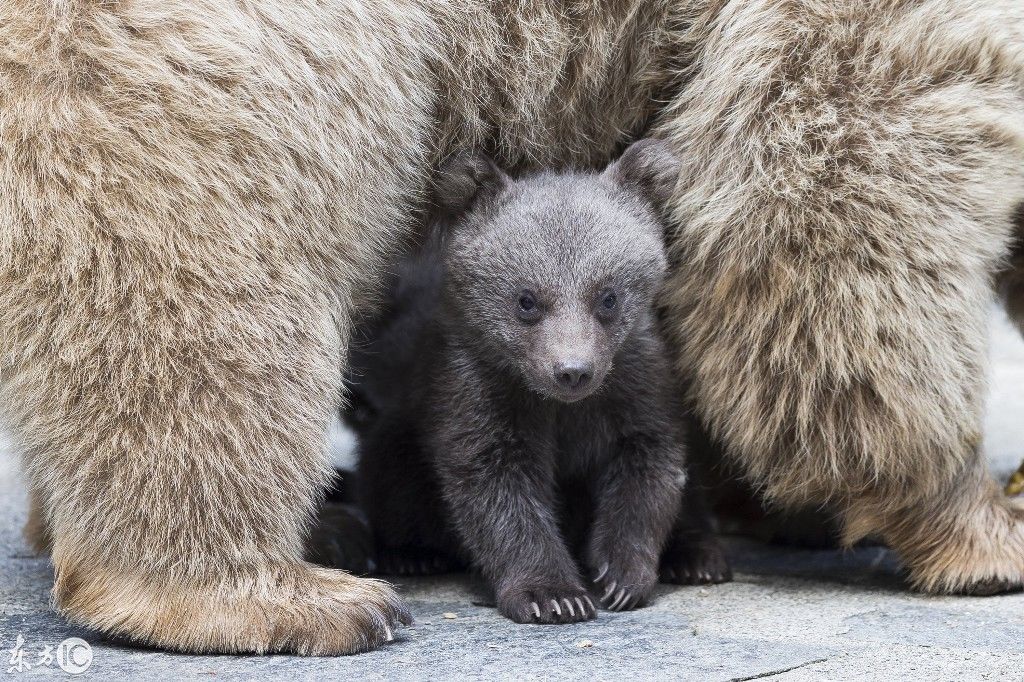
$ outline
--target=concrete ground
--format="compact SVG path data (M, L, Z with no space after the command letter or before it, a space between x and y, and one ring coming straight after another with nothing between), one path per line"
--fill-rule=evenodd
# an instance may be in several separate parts
M763 546L743 539L729 542L737 575L734 583L710 588L661 588L652 606L629 613L601 613L595 622L564 626L523 626L510 623L484 604L481 586L463 575L404 581L400 586L418 621L384 649L355 657L310 659L282 656L251 657L174 655L115 643L62 621L47 606L52 574L48 561L31 555L18 533L25 517L25 499L10 446L0 443L0 672L8 679L69 675L60 668L84 662L83 653L60 643L75 636L91 644L92 663L81 677L100 679L389 679L584 679L811 680L868 679L922 680L1024 679L1024 594L982 598L924 596L906 591L891 553L878 547L840 553ZM1024 346L1001 315L994 319L993 366L986 437L993 469L1003 481L1024 454ZM21 672L11 650L23 652ZM42 652L52 646L48 665Z

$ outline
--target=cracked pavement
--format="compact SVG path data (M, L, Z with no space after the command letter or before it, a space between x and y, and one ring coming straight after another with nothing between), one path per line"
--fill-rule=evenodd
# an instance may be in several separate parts
M727 541L736 572L736 582L714 587L660 587L651 606L627 613L600 612L597 621L561 626L515 625L482 603L487 598L478 582L461 575L402 580L399 586L416 616L416 624L398 632L396 641L376 652L345 658L187 656L125 646L64 622L50 610L47 598L53 575L48 560L32 556L19 535L25 516L25 499L11 442L0 438L0 679L68 676L56 663L38 664L43 646L55 647L69 637L83 637L92 647L93 663L80 679L353 679L616 679L773 680L786 681L854 679L933 680L958 679L1020 679L1024 673L1024 594L982 598L925 596L907 591L892 553L875 546L844 552L772 547L736 537ZM1024 345L1000 313L994 317L986 448L994 473L1003 481L1024 454ZM18 635L24 637L24 661L33 668L8 672Z

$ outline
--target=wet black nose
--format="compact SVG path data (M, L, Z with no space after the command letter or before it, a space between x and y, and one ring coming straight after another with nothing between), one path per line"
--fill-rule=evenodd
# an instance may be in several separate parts
M579 390L589 383L593 375L593 364L589 362L577 361L565 363L560 363L555 366L555 376L557 383L565 389L574 390Z

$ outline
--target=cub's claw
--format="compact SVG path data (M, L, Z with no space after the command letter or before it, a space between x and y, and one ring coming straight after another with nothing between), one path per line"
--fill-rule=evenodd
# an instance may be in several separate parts
M635 607L639 600L639 596L623 588L612 602L607 606L608 610L615 611L619 611L630 610Z
M609 604L607 608L612 611L618 611L624 605L629 594L625 588L622 588L613 601Z
M713 535L700 538L674 542L663 554L660 567L660 581L668 583L687 585L714 584L732 581L732 570L721 546Z
M578 586L558 587L545 587L532 588L514 588L506 590L497 596L497 605L500 612L517 623L544 624L569 623L590 620L596 616L596 610L593 603L586 595L585 590Z
M611 561L602 564L597 574L601 579L596 581L595 595L601 607L611 611L620 611L633 609L645 602L646 598L656 583L656 575L652 562L631 556L617 559L613 557Z

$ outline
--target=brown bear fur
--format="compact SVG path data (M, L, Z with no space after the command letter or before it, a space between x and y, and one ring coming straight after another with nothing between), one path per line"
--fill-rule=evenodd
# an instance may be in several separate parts
M1024 9L1019 2L812 0L531 0L184 1L11 0L0 8L0 392L20 440L36 506L34 538L53 547L55 604L66 616L99 630L158 646L187 651L345 653L377 645L406 614L389 586L302 562L303 537L327 473L324 433L337 396L353 316L373 298L383 265L414 222L433 168L456 146L483 145L508 166L602 165L634 137L650 132L672 141L687 163L673 204L675 274L663 298L698 413L750 481L781 504L830 501L843 510L848 538L879 531L902 555L917 586L934 591L984 590L1024 584L1024 520L992 487L979 452L987 304L1010 249L1013 211L1024 201Z
M675 215L676 273L665 294L684 372L695 381L691 396L706 424L765 495L783 504L830 502L841 511L848 541L876 531L901 553L914 584L929 591L983 591L1024 582L1024 522L1019 512L995 494L979 452L986 358L986 325L994 275L1003 263L1013 235L1011 216L1024 197L1024 9L1019 3L793 3L774 3L758 12L748 3L733 3L718 16L721 28L705 43L699 68L654 129L677 143L685 163Z

